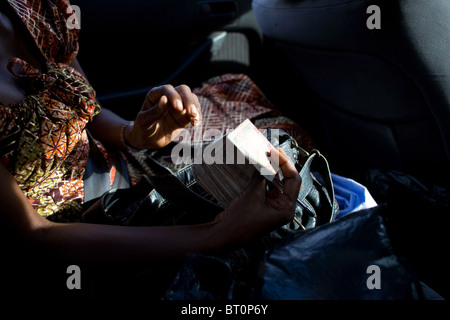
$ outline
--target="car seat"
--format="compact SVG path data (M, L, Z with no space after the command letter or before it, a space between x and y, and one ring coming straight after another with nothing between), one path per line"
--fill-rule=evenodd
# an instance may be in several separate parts
M446 0L429 1L421 0L388 1L378 0L253 0L253 10L267 42L273 45L296 68L315 98L315 105L320 113L320 120L323 125L328 156L335 169L346 171L362 168L377 168L403 171L444 183L449 172L450 144L450 55L450 2Z

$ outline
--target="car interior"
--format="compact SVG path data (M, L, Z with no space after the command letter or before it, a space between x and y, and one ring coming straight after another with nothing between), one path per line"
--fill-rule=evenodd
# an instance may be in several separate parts
M347 172L357 169L377 168L402 171L444 184L443 173L448 173L449 162L446 119L437 116L430 107L422 88L398 66L384 58L358 51L348 52L333 47L321 48L306 36L295 43L267 36L259 26L252 9L252 1L129 1L125 7L121 1L112 1L100 6L81 0L71 2L81 8L81 31L79 60L96 91L101 104L126 117L132 117L149 88L165 83L186 84L195 88L211 77L227 73L243 73L249 75L275 105L309 132L320 148L332 161L335 171ZM448 108L444 100L438 108Z
M401 66L379 55L364 52L355 43L350 51L340 46L351 31L341 19L336 25L320 14L299 16L295 42L272 32L271 25L276 26L283 15L270 15L270 6L254 6L251 0L157 0L153 1L135 0L112 0L101 4L85 0L71 0L72 4L80 7L80 48L78 59L88 78L96 90L99 102L125 118L132 119L139 108L149 88L168 83L175 85L186 84L193 89L212 77L227 73L243 73L248 75L283 114L295 121L311 135L317 147L329 160L331 171L351 178L360 179L376 197L379 190L371 189L378 182L363 180L371 170L399 173L400 182L404 174L424 182L421 186L430 191L437 185L443 188L441 195L448 195L450 148L449 133L449 100L430 101L427 92L433 84L420 84ZM433 275L428 264L413 256L421 274L440 289L441 294L447 292L442 282L445 273L443 267ZM414 223L405 224L411 238L422 229L413 227L415 222L432 225L434 229L442 217L433 216L431 224L422 211ZM416 245L427 252L427 259L440 263L440 246L430 251L430 243L417 240L406 246ZM294 11L303 4L319 5L328 1L285 1L287 10ZM435 236L429 242L445 243L444 236L438 232L429 231ZM363 25L370 15L361 16ZM443 92L449 88L437 88Z
M426 90L442 92L450 90L435 83L418 83L404 68L386 58L356 48L349 50L339 46L350 32L343 20L335 25L319 14L312 17L300 16L297 30L293 30L298 41L291 41L272 31L271 26L276 26L283 15L269 16L270 6L256 6L253 0L111 0L107 1L71 0L71 4L78 7L80 34L78 60L89 81L95 89L99 103L128 120L133 120L150 88L165 84L179 85L185 84L195 89L210 78L228 73L240 73L248 75L276 107L287 117L299 124L312 138L316 147L327 158L332 172L358 181L367 187L378 203L391 201L398 214L394 222L399 224L392 236L400 253L408 258L418 277L445 299L449 297L445 247L448 240L447 222L450 209L450 100L430 100ZM286 12L295 12L300 3L318 6L331 0L286 1ZM327 33L333 43L328 46L322 43L321 34ZM364 8L362 22L364 26L368 17ZM450 31L450 18L442 33ZM359 1L351 1L361 8L366 5ZM338 8L340 0L331 3ZM450 55L446 56L450 66Z

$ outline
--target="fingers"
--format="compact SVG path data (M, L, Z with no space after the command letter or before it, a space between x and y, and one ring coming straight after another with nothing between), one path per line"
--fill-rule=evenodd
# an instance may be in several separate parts
M200 104L197 96L193 93L189 87L185 85L181 85L175 88L170 85L162 85L164 86L156 87L149 91L141 111L145 111L152 108L157 104L162 107L166 106L176 111L178 116L194 126L198 125L202 119L200 109Z
M138 122L137 119L140 119L139 123L141 123L143 127L147 127L152 124L156 121L161 118L167 113L169 109L169 105L167 96L163 95L155 102L151 102L152 96L151 98L149 93L136 119L136 123Z
M182 104L178 104L185 109L190 120L192 125L194 126L198 125L201 121L200 103L197 96L193 93L191 91L189 87L185 85L182 85L174 89L179 93L182 100Z
M283 194L287 196L295 202L299 192L302 183L301 178L292 161L281 148L271 150L270 157L273 161L277 162L282 173L284 178L284 187Z
M282 192L272 183L268 183L268 188L266 196L269 198L274 199L278 198ZM275 178L280 180L281 178L279 173L278 171L275 177Z

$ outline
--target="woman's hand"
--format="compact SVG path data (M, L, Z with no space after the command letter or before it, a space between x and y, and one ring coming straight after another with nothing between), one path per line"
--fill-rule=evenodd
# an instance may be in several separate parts
M284 188L283 192L275 192L275 190L269 190L272 192L266 192L266 181L259 175L255 178L247 189L229 205L230 206L215 219L220 224L224 224L224 233L233 238L229 241L233 243L247 240L258 233L272 229L282 225L290 221L294 218L294 213L296 205L296 201L302 182L299 174L290 158L286 155L282 149L273 149L271 153L270 157L278 162L284 178Z
M128 144L136 148L143 149L152 149L164 147L172 141L177 135L177 131L184 128L190 123L194 126L200 124L202 120L199 101L196 95L192 93L189 87L185 85L174 87L170 85L165 85L151 89L148 93L141 109L136 118L133 126L126 127L125 138Z

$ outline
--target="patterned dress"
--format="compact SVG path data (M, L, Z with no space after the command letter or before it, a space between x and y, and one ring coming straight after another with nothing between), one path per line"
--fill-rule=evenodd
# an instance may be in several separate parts
M24 24L46 61L45 70L37 70L25 61L12 56L7 67L14 75L27 81L30 91L24 100L10 105L0 105L0 160L14 177L20 187L38 213L55 221L78 221L84 198L84 185L83 178L89 154L90 146L85 127L100 110L95 97L95 92L86 79L70 65L76 57L78 50L78 30L67 26L67 21L70 16L69 3L65 0L8 0L9 4ZM247 118L254 119L255 124L261 128L272 127L286 129L307 147L312 143L307 134L291 120L283 117L265 97L259 89L247 76L227 74L208 80L203 87L193 90L199 97L202 108L203 121L202 130L217 129L222 132L235 127ZM98 141L94 141L101 150L110 171L110 182L114 180L114 159L118 153L109 151ZM127 161L131 183L134 184L145 171L132 161ZM121 153L122 158L127 156Z
M80 211L84 196L83 175L89 153L89 143L85 128L86 124L101 110L95 99L95 92L82 75L70 66L78 53L78 31L67 29L68 9L69 4L65 1L43 1L7 0L24 24L46 61L45 70L37 70L25 61L12 56L7 67L15 75L25 80L30 91L23 101L5 106L0 104L0 160L5 165L38 213L46 217L58 212Z

